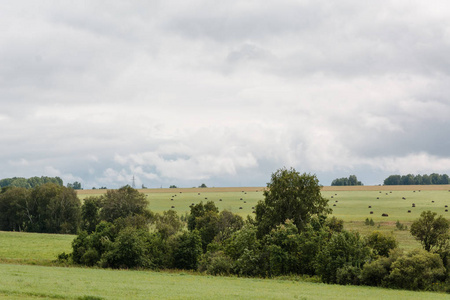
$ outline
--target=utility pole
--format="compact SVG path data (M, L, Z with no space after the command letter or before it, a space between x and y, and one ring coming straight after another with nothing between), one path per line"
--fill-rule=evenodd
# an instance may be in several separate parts
M132 188L135 188L135 178L133 174L132 183Z

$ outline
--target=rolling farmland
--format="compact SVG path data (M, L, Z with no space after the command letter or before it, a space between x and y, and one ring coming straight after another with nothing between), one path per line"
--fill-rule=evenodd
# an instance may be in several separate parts
M0 283L0 298L27 299L42 298L95 299L151 298L184 299L266 298L275 299L295 298L300 299L355 299L363 297L369 299L445 299L449 296L445 294L380 289L368 287L342 286L291 280L265 279L207 276L186 272L121 271L71 267L65 268L52 266L57 254L71 251L71 243L75 235L65 235L8 232L0 232L0 272L2 276ZM376 230L393 233L402 248L407 250L420 247L419 243L413 239L408 230L397 230L394 223L398 220L409 228L412 221L418 218L423 210L431 210L450 218L445 206L450 204L450 186L410 186L378 187L324 187L322 193L333 209L333 215L344 220L345 229L358 231L364 235ZM263 188L252 187L247 188L160 189L143 190L150 202L150 209L155 212L161 212L172 208L180 214L189 213L189 206L193 203L212 201L221 209L226 209L239 214L244 217L252 212L258 201L263 199ZM80 200L90 196L100 195L104 190L79 191ZM364 225L365 218L373 218L375 226ZM389 217L382 217L382 213L387 213Z

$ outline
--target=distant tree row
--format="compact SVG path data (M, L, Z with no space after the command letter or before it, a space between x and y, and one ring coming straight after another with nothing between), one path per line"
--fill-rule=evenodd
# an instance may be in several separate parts
M351 175L347 178L343 177L344 178L338 178L333 180L331 184L331 186L360 186L364 184L360 181L359 182L357 178L355 175Z
M80 183L77 181L76 181L72 183L68 183L67 186L69 188L71 188L75 190L81 190L82 188L81 183Z
M0 230L9 231L20 231L50 233L76 233L78 229L80 220L80 210L81 204L74 190L55 183L50 182L28 189L24 187L7 186L2 188L0 194Z
M433 185L446 184L450 184L450 177L446 174L441 174L433 173L429 175L426 174L422 175L415 175L411 174L405 175L391 175L384 180L384 185Z
M30 188L34 188L42 185L48 183L54 183L60 186L63 186L63 180L59 177L51 177L43 176L39 177L35 176L27 179L22 177L17 177L1 179L0 182L0 188L9 186L14 187Z

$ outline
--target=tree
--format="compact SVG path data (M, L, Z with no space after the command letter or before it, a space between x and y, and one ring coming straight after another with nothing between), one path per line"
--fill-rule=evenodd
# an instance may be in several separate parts
M410 229L411 234L422 244L423 248L427 251L434 249L439 249L444 246L448 242L449 238L449 232L450 222L445 218L442 215L436 218L437 213L429 211L422 211L420 218L412 223Z
M148 204L148 200L146 199L146 195L131 187L127 185L117 190L108 190L106 194L101 197L101 202L100 219L105 221L112 222L119 218L125 218L129 216L144 215L148 212L147 208Z
M81 187L81 183L80 183L76 181L73 183L68 183L67 186L69 188L71 188L75 190L79 190L83 189Z
M364 185L360 182L362 181L358 181L356 175L351 175L347 178L343 177L344 178L338 178L333 180L331 184L331 186L349 186Z
M270 232L270 230L290 219L300 231L310 222L312 216L317 215L326 215L332 211L328 206L328 200L322 197L320 187L316 175L305 174L300 174L292 168L288 170L284 168L278 170L272 174L271 182L267 184L267 188L264 192L264 201L260 200L256 206L256 222L258 229L258 236L261 237Z
M381 232L377 231L373 231L372 233L365 237L365 245L368 246L373 249L376 254L380 256L388 257L391 250L395 249L398 245L397 241L393 235L387 235Z
M202 244L200 235L198 231L196 230L189 232L184 232L182 235L178 236L176 248L174 252L174 267L180 269L197 269L198 262L202 253Z
M0 230L9 231L22 231L26 229L25 224L27 220L26 204L29 200L30 195L29 191L25 188L15 187L3 187L0 194Z
M82 230L86 230L89 234L95 231L96 226L100 223L99 211L101 205L99 197L94 197L90 196L92 197L85 198L83 204L81 208L81 220L82 218L81 227Z
M201 188L207 188L206 184L204 183L203 183L198 187Z

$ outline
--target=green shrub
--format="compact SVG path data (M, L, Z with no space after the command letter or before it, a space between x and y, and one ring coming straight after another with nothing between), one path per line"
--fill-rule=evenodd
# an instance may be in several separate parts
M198 265L199 260L202 253L202 241L200 233L196 230L189 232L185 232L176 239L174 246L174 267L180 269L187 269L196 270Z
M343 285L359 285L360 283L360 279L361 269L357 267L349 265L345 265L337 270L336 275L336 283Z
M365 285L374 286L385 286L386 279L390 272L392 263L403 253L399 250L391 252L389 257L380 257L373 261L367 263L363 266L360 277L361 284Z
M397 220L396 225L397 230L407 230L408 228L407 226L399 222L401 221Z
M392 263L392 270L387 278L388 283L390 287L400 288L414 290L427 290L432 289L432 285L445 279L445 268L439 255L435 253L431 253L424 250L414 250L408 254L400 257Z
M315 261L315 268L317 275L321 276L322 280L327 283L337 283L337 270L345 266L352 266L360 269L370 257L370 249L366 246L365 246L358 233L343 231L342 232L333 234L330 240L319 252Z
M365 245L373 249L375 253L375 254L386 257L389 256L389 252L393 249L395 249L398 245L398 244L394 236L390 235L387 235L379 231L373 231L370 235L366 236L364 240L365 241Z
M102 255L101 260L101 266L115 268L145 268L150 266L150 264L147 253L148 232L131 227L127 227L121 231L109 250Z
M232 273L233 267L233 260L229 257L222 251L215 252L208 252L202 256L199 266L199 271L206 271L207 274L216 275L228 275Z

